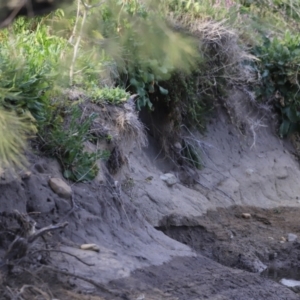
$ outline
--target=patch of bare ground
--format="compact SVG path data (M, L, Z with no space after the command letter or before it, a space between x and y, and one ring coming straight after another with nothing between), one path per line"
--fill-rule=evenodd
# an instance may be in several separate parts
M233 206L227 209L223 208L208 211L202 218L187 220L185 225L179 226L173 226L171 219L165 219L159 229L169 236L185 244L190 246L199 253L223 265L237 269L242 269L250 272L259 273L263 272L266 276L275 270L278 274L282 273L299 280L299 273L300 265L299 261L300 253L300 228L298 223L300 208L280 207L272 209L261 209L263 208ZM277 280L282 279L278 275Z

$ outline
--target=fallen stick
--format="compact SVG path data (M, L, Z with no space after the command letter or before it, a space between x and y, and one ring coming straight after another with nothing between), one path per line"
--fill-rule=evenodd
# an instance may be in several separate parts
M68 222L65 222L60 224L54 225L50 225L46 227L42 228L34 233L28 237L28 243L31 243L37 239L37 238L46 233L52 231L64 228L68 225Z

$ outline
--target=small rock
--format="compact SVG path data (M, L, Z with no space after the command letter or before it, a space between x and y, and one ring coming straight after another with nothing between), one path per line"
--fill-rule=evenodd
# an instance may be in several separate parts
M182 150L182 146L181 143L178 142L174 144L174 146L177 150L181 151Z
M246 219L250 219L251 218L251 214L249 213L244 213L243 212L242 217Z
M49 180L49 184L51 188L55 193L61 197L66 199L70 199L72 196L72 191L71 187L62 180L63 179L57 178L52 178Z
M32 173L29 171L25 171L27 172L23 172L19 175L22 177L20 178L24 180L30 178L30 177Z
M284 285L288 287L293 287L300 286L300 281L291 279L282 278L279 282Z
M280 239L280 243L285 243L286 242L286 238L285 237L281 237Z
M168 186L172 186L178 182L177 178L175 177L176 176L170 173L167 173L162 175L161 174L160 179L166 182Z
M153 177L154 176L150 176L146 178L145 181L148 182L152 181Z
M97 252L101 251L100 250L99 246L98 246L95 244L82 244L80 247L80 249L85 250L91 250Z
M290 233L289 232L287 240L290 242L295 242L293 241L297 240L298 236L296 234Z
M251 176L254 172L254 170L250 168L247 168L249 169L245 169L247 170L245 171L248 176Z

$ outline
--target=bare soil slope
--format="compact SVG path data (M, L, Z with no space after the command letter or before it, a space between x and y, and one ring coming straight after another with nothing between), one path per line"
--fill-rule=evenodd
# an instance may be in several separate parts
M298 268L299 241L285 242L289 233L299 235L298 220L300 187L297 180L300 174L299 168L287 147L276 136L270 127L259 126L255 146L251 148L254 140L239 135L236 129L225 114L221 113L212 120L205 137L194 132L194 137L201 141L205 168L197 174L193 173L187 180L161 155L154 143L142 152L132 150L128 156L128 164L113 178L103 166L103 174L89 184L69 184L72 189L73 201L61 198L50 189L48 182L50 178L63 178L57 162L36 155L31 157L30 177L13 178L4 173L0 182L0 211L9 213L16 209L31 216L37 223L38 228L52 224L69 221L66 228L39 238L30 248L26 256L13 261L11 266L1 265L0 299L203 299L298 299L297 294L274 281L263 277L259 273L264 267L289 268ZM0 255L2 259L16 231L14 221L2 216L0 224L3 229ZM173 173L178 180L176 184L169 186L159 177L166 172ZM81 244L93 243L99 246L99 252L80 249ZM248 213L252 216L248 220L241 217L242 213Z

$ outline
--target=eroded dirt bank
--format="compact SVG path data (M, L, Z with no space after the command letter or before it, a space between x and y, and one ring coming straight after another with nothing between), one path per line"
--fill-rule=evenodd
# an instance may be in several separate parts
M211 120L205 137L194 133L193 138L198 138L202 145L204 169L198 172L192 171L183 173L162 155L153 142L143 151L129 150L125 166L116 176L110 175L103 164L101 174L92 182L87 184L66 182L63 178L61 169L56 161L37 155L30 156L29 176L14 178L1 173L0 188L0 211L10 213L15 210L28 215L37 223L37 229L53 224L69 222L66 228L39 238L29 248L26 256L13 261L13 267L3 268L1 263L0 299L31 299L130 299L134 300L151 299L238 299L300 299L295 292L273 280L263 277L259 272L268 267L280 270L298 268L300 228L298 224L300 187L298 183L300 172L290 147L276 137L271 128L262 126L257 134L255 147L251 147L254 139L239 136L236 128L231 125L226 115L220 114ZM0 226L1 231L0 258L4 258L11 242L22 229L14 220L1 215ZM65 181L72 192L72 197L66 198L60 196L49 187L50 178L58 178ZM97 244L98 252L81 249L81 244ZM171 173L176 180L170 185L161 178L166 173ZM286 241L290 233L299 236L292 242ZM247 218L242 217L243 213L249 214Z
M28 256L24 260L18 261L10 273L2 269L1 299L10 299L26 285L33 285L59 299L253 299L298 299L297 294L276 282L238 268L244 266L234 265L240 255L252 255L248 261L250 265L253 257L258 258L265 264L276 261L286 264L287 254L293 252L295 260L298 254L297 243L280 243L280 238L290 232L298 234L297 221L298 210L278 207L278 211L242 207L213 210L196 220L186 219L186 229L182 230L183 226L173 229L171 220L160 228L180 243L150 226L126 196L120 197L112 190L108 189L109 183L76 184L72 186L76 207L70 215L71 203L57 196L49 187L48 182L50 177L60 176L59 169L54 162L33 156L34 162L31 177L20 181L1 179L1 211L11 211L15 209L26 213L40 212L31 215L37 222L38 228L67 220L70 225L65 229L38 240L29 250ZM95 243L101 248L99 252L80 250L79 246L84 243ZM40 294L36 291L22 297L26 299L33 299ZM49 266L70 273L68 275L42 267ZM243 212L251 213L251 219L240 218ZM1 254L4 255L7 244L3 242ZM67 253L51 252L51 250L65 251ZM75 276L81 276L89 281L81 280ZM278 253L276 260L272 259L272 255ZM225 263L233 268L225 267Z

